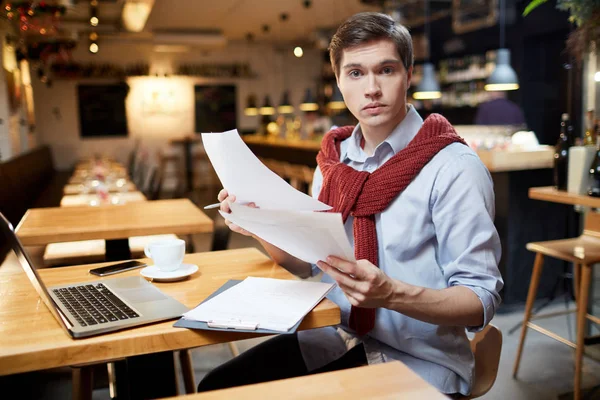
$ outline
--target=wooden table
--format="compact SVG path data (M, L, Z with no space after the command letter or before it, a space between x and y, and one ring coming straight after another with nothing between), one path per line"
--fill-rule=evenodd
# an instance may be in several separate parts
M386 363L306 376L232 388L188 395L183 397L184 400L261 399L265 398L302 400L315 399L336 399L355 400L372 399L449 399L398 360Z
M173 233L182 235L209 232L213 231L213 221L188 199L173 199L133 203L116 206L105 206L99 207L81 206L31 209L26 212L16 229L18 236L24 245L44 245L52 243L100 239L107 240L107 260L130 259L128 237Z
M16 230L18 236L24 245L44 245L48 243L100 239L120 239L136 236L171 233L183 235L197 233L211 232L213 227L213 221L188 199L174 199L142 202L134 204L125 204L121 206L93 207L86 206L43 208L31 209L26 212Z
M118 186L118 182L114 182L106 186L110 193L123 192L129 192L137 190L135 184L129 181L124 178L121 179L126 182L121 185L123 186ZM86 191L84 185L85 184L68 184L64 186L63 190L63 194L68 195L72 195L85 194Z
M549 187L533 187L529 189L529 198L536 200L538 200L571 205L577 205L594 208L600 208L600 198L572 193L557 189L551 186Z
M60 207L86 206L123 205L129 203L143 202L147 201L145 195L139 191L133 191L131 192L109 194L106 204L101 202L97 194L88 194L66 195L61 198Z
M167 360L173 361L171 351L256 337L261 334L191 330L173 327L173 320L77 340L72 339L66 334L41 301L25 274L19 270L0 274L0 375L4 375L64 366L80 366L147 354L166 355ZM199 271L186 280L172 283L153 283L161 290L191 308L197 305L229 279L242 279L251 276L292 279L293 275L277 265L256 248L244 249L186 255L184 262L199 265ZM61 284L77 283L102 279L88 273L91 265L37 270L45 284L49 286ZM340 309L326 298L305 317L299 328L303 330L332 325L340 324ZM79 376L84 381L82 386L90 388L91 382L90 367L76 368ZM133 376L132 382L143 382L138 386L143 386L144 374ZM118 276L133 276L139 274L139 269L123 273Z
M173 327L174 320L83 339L72 340L62 329L38 297L37 293L24 273L19 271L0 275L0 313L2 320L0 327L0 375L97 362L156 352L189 348L250 338L261 335L254 334L191 330ZM194 307L229 279L244 279L249 276L293 279L292 275L255 248L248 248L225 251L190 254L185 256L184 262L199 265L199 270L187 280L169 283L153 283L156 287L189 307ZM37 270L47 286L105 279L87 273L91 266L100 266L105 263L50 269ZM338 306L326 299L304 318L299 330L340 324L340 312ZM138 269L118 274L118 276L134 276L140 273Z

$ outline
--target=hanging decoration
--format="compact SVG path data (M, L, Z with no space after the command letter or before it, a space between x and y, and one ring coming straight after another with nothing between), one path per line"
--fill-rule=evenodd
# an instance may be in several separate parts
M27 34L52 35L57 33L59 26L60 19L66 12L66 7L61 5L55 5L49 4L44 1L39 2L23 1L10 1L3 6L2 11L5 18L14 23L22 34Z

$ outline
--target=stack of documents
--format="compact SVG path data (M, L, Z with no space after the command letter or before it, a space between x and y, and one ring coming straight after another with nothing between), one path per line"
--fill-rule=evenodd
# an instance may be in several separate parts
M344 229L341 213L314 212L330 210L331 207L295 189L260 162L245 144L236 130L221 133L203 133L202 138L206 152L224 188L232 195L236 195L236 203L230 205L232 213L226 214L221 212L222 216L235 224L292 255L302 260L313 264L331 255L355 262L354 253ZM251 202L255 203L258 208L244 206Z
M206 322L209 328L225 328L245 330L254 330L259 329L285 333L300 322L304 316L314 308L326 295L334 285L326 283L306 281L248 277L243 281L204 302L192 310L183 315L183 319Z

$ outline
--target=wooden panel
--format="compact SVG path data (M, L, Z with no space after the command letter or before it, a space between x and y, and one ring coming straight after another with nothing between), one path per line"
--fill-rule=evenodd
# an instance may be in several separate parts
M191 330L173 327L173 320L84 339L72 339L67 336L42 302L23 272L14 270L0 274L0 375L64 366L86 364L142 354L195 347L256 337L259 334ZM256 248L212 252L186 255L184 262L199 265L199 271L186 280L172 283L153 283L156 287L191 308L197 305L229 279L244 279L249 276L293 279L293 275L277 265ZM88 273L92 265L37 270L47 286L110 279L97 277ZM340 324L340 312L338 306L325 298L303 321L299 329L307 329L331 325ZM118 276L134 276L139 274L139 269L123 273Z
M566 192L549 186L550 187L533 187L529 189L529 198L536 200L540 200L545 201L564 204L584 206L594 208L600 208L600 198Z
M17 228L17 234L24 245L41 245L58 242L100 239L116 239L170 233L183 235L196 233L211 232L213 228L213 221L188 199L175 199L143 202L116 206L91 207L83 206L31 209L27 211Z
M441 393L402 363L397 361L392 362L307 376L232 388L188 395L176 398L203 400L232 399L292 399L296 400L307 399L358 399L448 399Z

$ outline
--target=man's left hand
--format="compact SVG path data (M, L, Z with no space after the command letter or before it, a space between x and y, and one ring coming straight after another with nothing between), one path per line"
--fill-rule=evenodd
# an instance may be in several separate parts
M353 262L330 256L325 262L320 261L316 264L322 271L332 277L337 283L353 306L367 308L387 307L394 293L396 282L389 277L373 264L367 260L361 260Z

